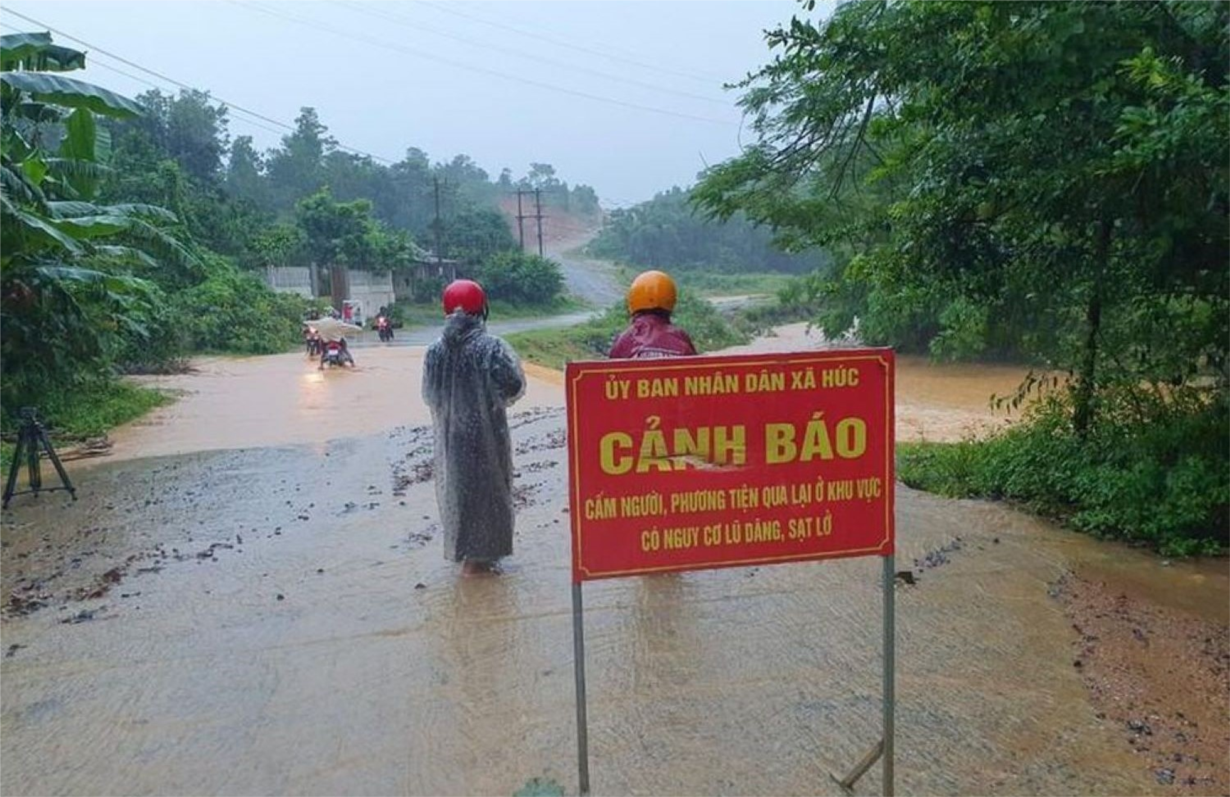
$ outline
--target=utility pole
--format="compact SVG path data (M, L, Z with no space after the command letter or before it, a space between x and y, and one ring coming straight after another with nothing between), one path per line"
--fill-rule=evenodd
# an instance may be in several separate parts
M441 234L440 199L440 186L438 177L434 177L434 194L435 220L433 225L434 229L434 243L438 272L443 277L443 264Z
M523 189L518 188L517 193L517 217L520 250L524 252L524 234L523 221L525 217L522 208L522 197L524 193Z
M538 245L538 251L539 257L543 257L543 243L542 220L544 217L542 213L541 202L541 191L537 187L534 191L536 206L536 212L535 217L537 221Z

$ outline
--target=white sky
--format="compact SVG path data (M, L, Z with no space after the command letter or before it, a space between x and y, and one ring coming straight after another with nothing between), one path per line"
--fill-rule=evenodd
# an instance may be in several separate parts
M552 163L563 180L592 184L609 207L639 201L675 184L691 184L698 170L738 153L741 115L735 105L736 93L721 89L771 59L762 32L803 12L794 0L721 1L495 2L336 0L304 2L233 0L145 2L14 0L0 10L4 33L39 28L9 12L18 12L90 43L90 47L53 34L56 42L88 51L90 67L79 76L131 96L151 87L98 65L106 64L174 91L173 85L101 54L100 49L288 125L302 106L313 106L341 144L398 161L407 147L418 146L436 161L467 153L494 177L505 165L520 177L533 161ZM251 134L261 150L275 145L284 132L262 121L260 129L232 111L231 135Z

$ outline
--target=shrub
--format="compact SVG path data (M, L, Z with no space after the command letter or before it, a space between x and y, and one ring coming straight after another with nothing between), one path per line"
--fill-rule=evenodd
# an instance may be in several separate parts
M552 260L514 251L503 251L489 258L479 268L478 278L490 299L525 305L549 305L555 302L563 290L564 280L560 266Z
M1007 498L1087 533L1152 545L1168 556L1215 552L1227 545L1230 520L1230 458L1226 446L1227 410L1218 402L1172 396L1145 403L1138 395L1130 403L1108 394L1097 424L1083 440L1072 431L1070 406L1058 397L1041 402L1023 424L986 440L946 444L904 444L898 447L899 476L905 484L955 497Z
M301 320L308 304L300 297L274 292L252 274L240 271L228 262L215 257L209 264L209 275L205 281L176 295L172 301L173 314L183 329L187 345L195 350L258 354L283 352L301 341Z

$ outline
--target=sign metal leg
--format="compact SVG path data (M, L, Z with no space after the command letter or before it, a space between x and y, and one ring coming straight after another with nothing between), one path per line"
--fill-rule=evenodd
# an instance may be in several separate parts
M892 797L894 793L894 748L895 726L895 555L889 554L883 558L883 741L883 794L887 797Z
M884 797L894 797L895 683L895 556L891 554L883 557L883 574L882 578L883 596L883 736L843 779L831 774L832 779L847 793L852 793L853 786L879 759L883 763L882 789Z
M574 644L574 663L576 686L579 793L586 796L590 793L589 773L587 713L586 704L586 686L585 682L582 595L582 585L576 582L572 586Z

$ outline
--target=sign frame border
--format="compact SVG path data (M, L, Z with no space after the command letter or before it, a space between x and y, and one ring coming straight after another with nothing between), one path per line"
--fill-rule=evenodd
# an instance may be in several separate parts
M895 391L896 373L895 350L885 347L861 347L853 349L829 349L810 352L785 352L779 357L762 354L709 356L620 361L616 364L602 360L575 361L566 365L567 430L571 432L579 426L577 391L579 382L587 376L610 376L641 371L677 371L694 369L701 365L720 365L727 363L750 367L784 366L806 364L835 360L876 362L885 368L885 424L886 444L884 476L888 494L885 499L885 535L875 547L837 551L825 554L804 553L697 564L663 566L614 571L591 571L583 565L583 525L579 450L569 445L569 486L572 583L658 573L683 572L872 556L886 556L895 553Z

